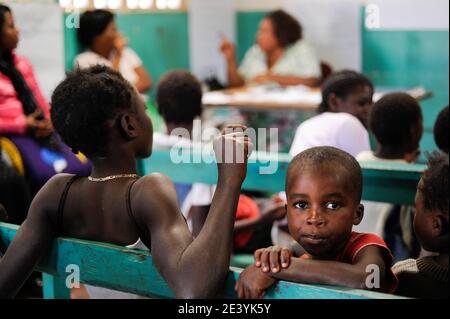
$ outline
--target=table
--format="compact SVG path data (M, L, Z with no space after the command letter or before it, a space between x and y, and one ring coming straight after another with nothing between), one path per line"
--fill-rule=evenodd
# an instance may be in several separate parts
M258 87L243 87L205 93L203 97L203 105L207 108L216 108L220 107L240 109L246 109L258 111L273 110L288 110L311 111L316 111L321 101L321 95L320 88L308 88L304 86L295 86L286 88L274 87L260 86ZM387 93L397 91L404 91L420 101L432 96L432 92L422 87L416 87L409 90L388 88L377 88L373 98L375 102Z

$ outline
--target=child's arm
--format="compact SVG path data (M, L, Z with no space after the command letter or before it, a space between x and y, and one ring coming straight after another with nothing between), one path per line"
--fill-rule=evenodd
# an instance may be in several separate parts
M241 186L246 174L246 160L241 163L225 163L219 164L219 176L217 186L205 224L195 240L190 233L178 207L176 193L173 185L168 178L160 175L146 176L135 184L136 193L132 196L135 215L137 222L141 224L151 239L151 250L155 265L178 297L183 298L207 298L216 296L225 282L229 267L229 263L232 245L232 236L236 210ZM248 153L249 142L243 139L233 140L234 147L244 149Z
M376 246L367 246L361 250L355 259L354 264L350 264L334 261L310 260L306 260L298 258L291 258L289 268L280 267L270 259L270 255L265 255L266 257L261 260L261 271L277 279L302 283L332 285L341 286L358 289L370 289L366 282L369 276L373 274L373 268L367 266L372 265L379 270L379 288L374 290L387 291L388 287L386 272L389 266L385 263L384 253L380 247Z
M275 254L268 253L270 248L265 250L267 253L260 255L260 269L255 265L248 267L241 275L236 286L236 290L241 298L263 298L266 289L270 287L268 277L275 279L303 283L341 286L358 289L368 289L366 282L368 276L372 274L367 267L369 265L376 265L379 270L379 277L380 281L378 290L382 291L386 291L388 287L385 273L386 271L386 266L381 249L376 246L369 246L361 250L357 256L354 264L350 264L333 261L311 260L305 260L298 258L290 258L289 266L286 269L284 266L280 269L279 265L281 256L281 250L276 250Z
M261 299L264 297L266 290L276 283L276 279L266 274L261 272L261 270L254 265L251 265L244 270L240 275L239 279L236 283L235 290L239 298L244 299Z
M268 209L259 216L255 218L249 219L245 219L236 221L234 228L234 235L240 234L244 232L253 230L270 225L272 225L274 221L283 219L286 215L285 204L278 204L274 205Z
M67 175L59 175L52 178L42 189L36 196L31 205L28 216L26 220L19 229L13 241L6 252L4 256L0 261L0 298L10 298L14 297L40 260L49 250L55 236L54 220L49 217L50 211L56 211L56 208L51 206L54 203L58 203L57 196L60 196L60 191L67 179Z

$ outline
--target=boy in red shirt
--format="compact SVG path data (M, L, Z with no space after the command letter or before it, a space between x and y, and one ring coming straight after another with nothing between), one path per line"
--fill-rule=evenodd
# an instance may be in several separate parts
M277 279L302 283L342 286L360 289L372 289L385 292L393 292L397 285L397 279L391 270L392 256L384 241L376 235L352 232L352 227L360 223L364 214L364 207L360 203L362 192L362 172L358 162L350 155L333 147L320 147L307 150L299 154L292 160L287 173L286 183L288 224L290 234L307 252L299 258L292 257L292 251L279 247L273 247L257 250L255 254L255 264L243 271L235 287L240 298L262 298L266 290L274 284Z

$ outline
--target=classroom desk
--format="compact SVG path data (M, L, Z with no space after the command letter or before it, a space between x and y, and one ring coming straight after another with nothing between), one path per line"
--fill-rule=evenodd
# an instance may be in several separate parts
M416 189L422 173L425 169L426 165L397 163L361 162L364 180L363 199L380 202L414 205ZM196 183L215 184L217 180L217 166L211 157L206 156L207 162L195 163L174 163L168 150L154 150L152 156L139 162L139 170L142 175L159 172L169 176L174 182L189 184ZM260 152L254 152L249 160L246 180L243 185L243 189L275 193L285 190L285 176L291 157L287 154L271 154ZM200 162L201 155L199 151L185 150L190 158ZM272 170L274 174L261 174Z
M293 87L285 88L244 87L236 88L219 91L205 93L203 97L203 105L207 108L216 108L221 107L242 109L259 111L270 110L287 110L314 111L318 109L318 106L321 102L321 95L320 88ZM409 94L418 100L423 100L432 96L432 92L425 90L422 86L407 90L402 90ZM374 96L375 102L387 93L395 90L387 88L378 88Z

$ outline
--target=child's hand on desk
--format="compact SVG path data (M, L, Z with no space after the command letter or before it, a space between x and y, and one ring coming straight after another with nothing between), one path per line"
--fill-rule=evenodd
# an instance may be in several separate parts
M274 246L270 247L256 250L254 254L255 263L255 267L260 268L263 273L269 273L271 270L273 273L277 273L283 268L288 268L290 263L291 258L293 254L290 249L278 246ZM281 268L279 267L281 263Z
M262 273L260 269L253 265L246 268L240 275L239 280L236 282L235 289L240 299L261 299L265 296L265 291L277 281L273 278L263 273Z
M248 159L253 149L253 144L249 137L244 133L247 128L241 125L229 125L223 130L221 135L214 140L214 150L218 164L219 178L229 179L230 178L236 178L241 182L243 182L246 176Z

